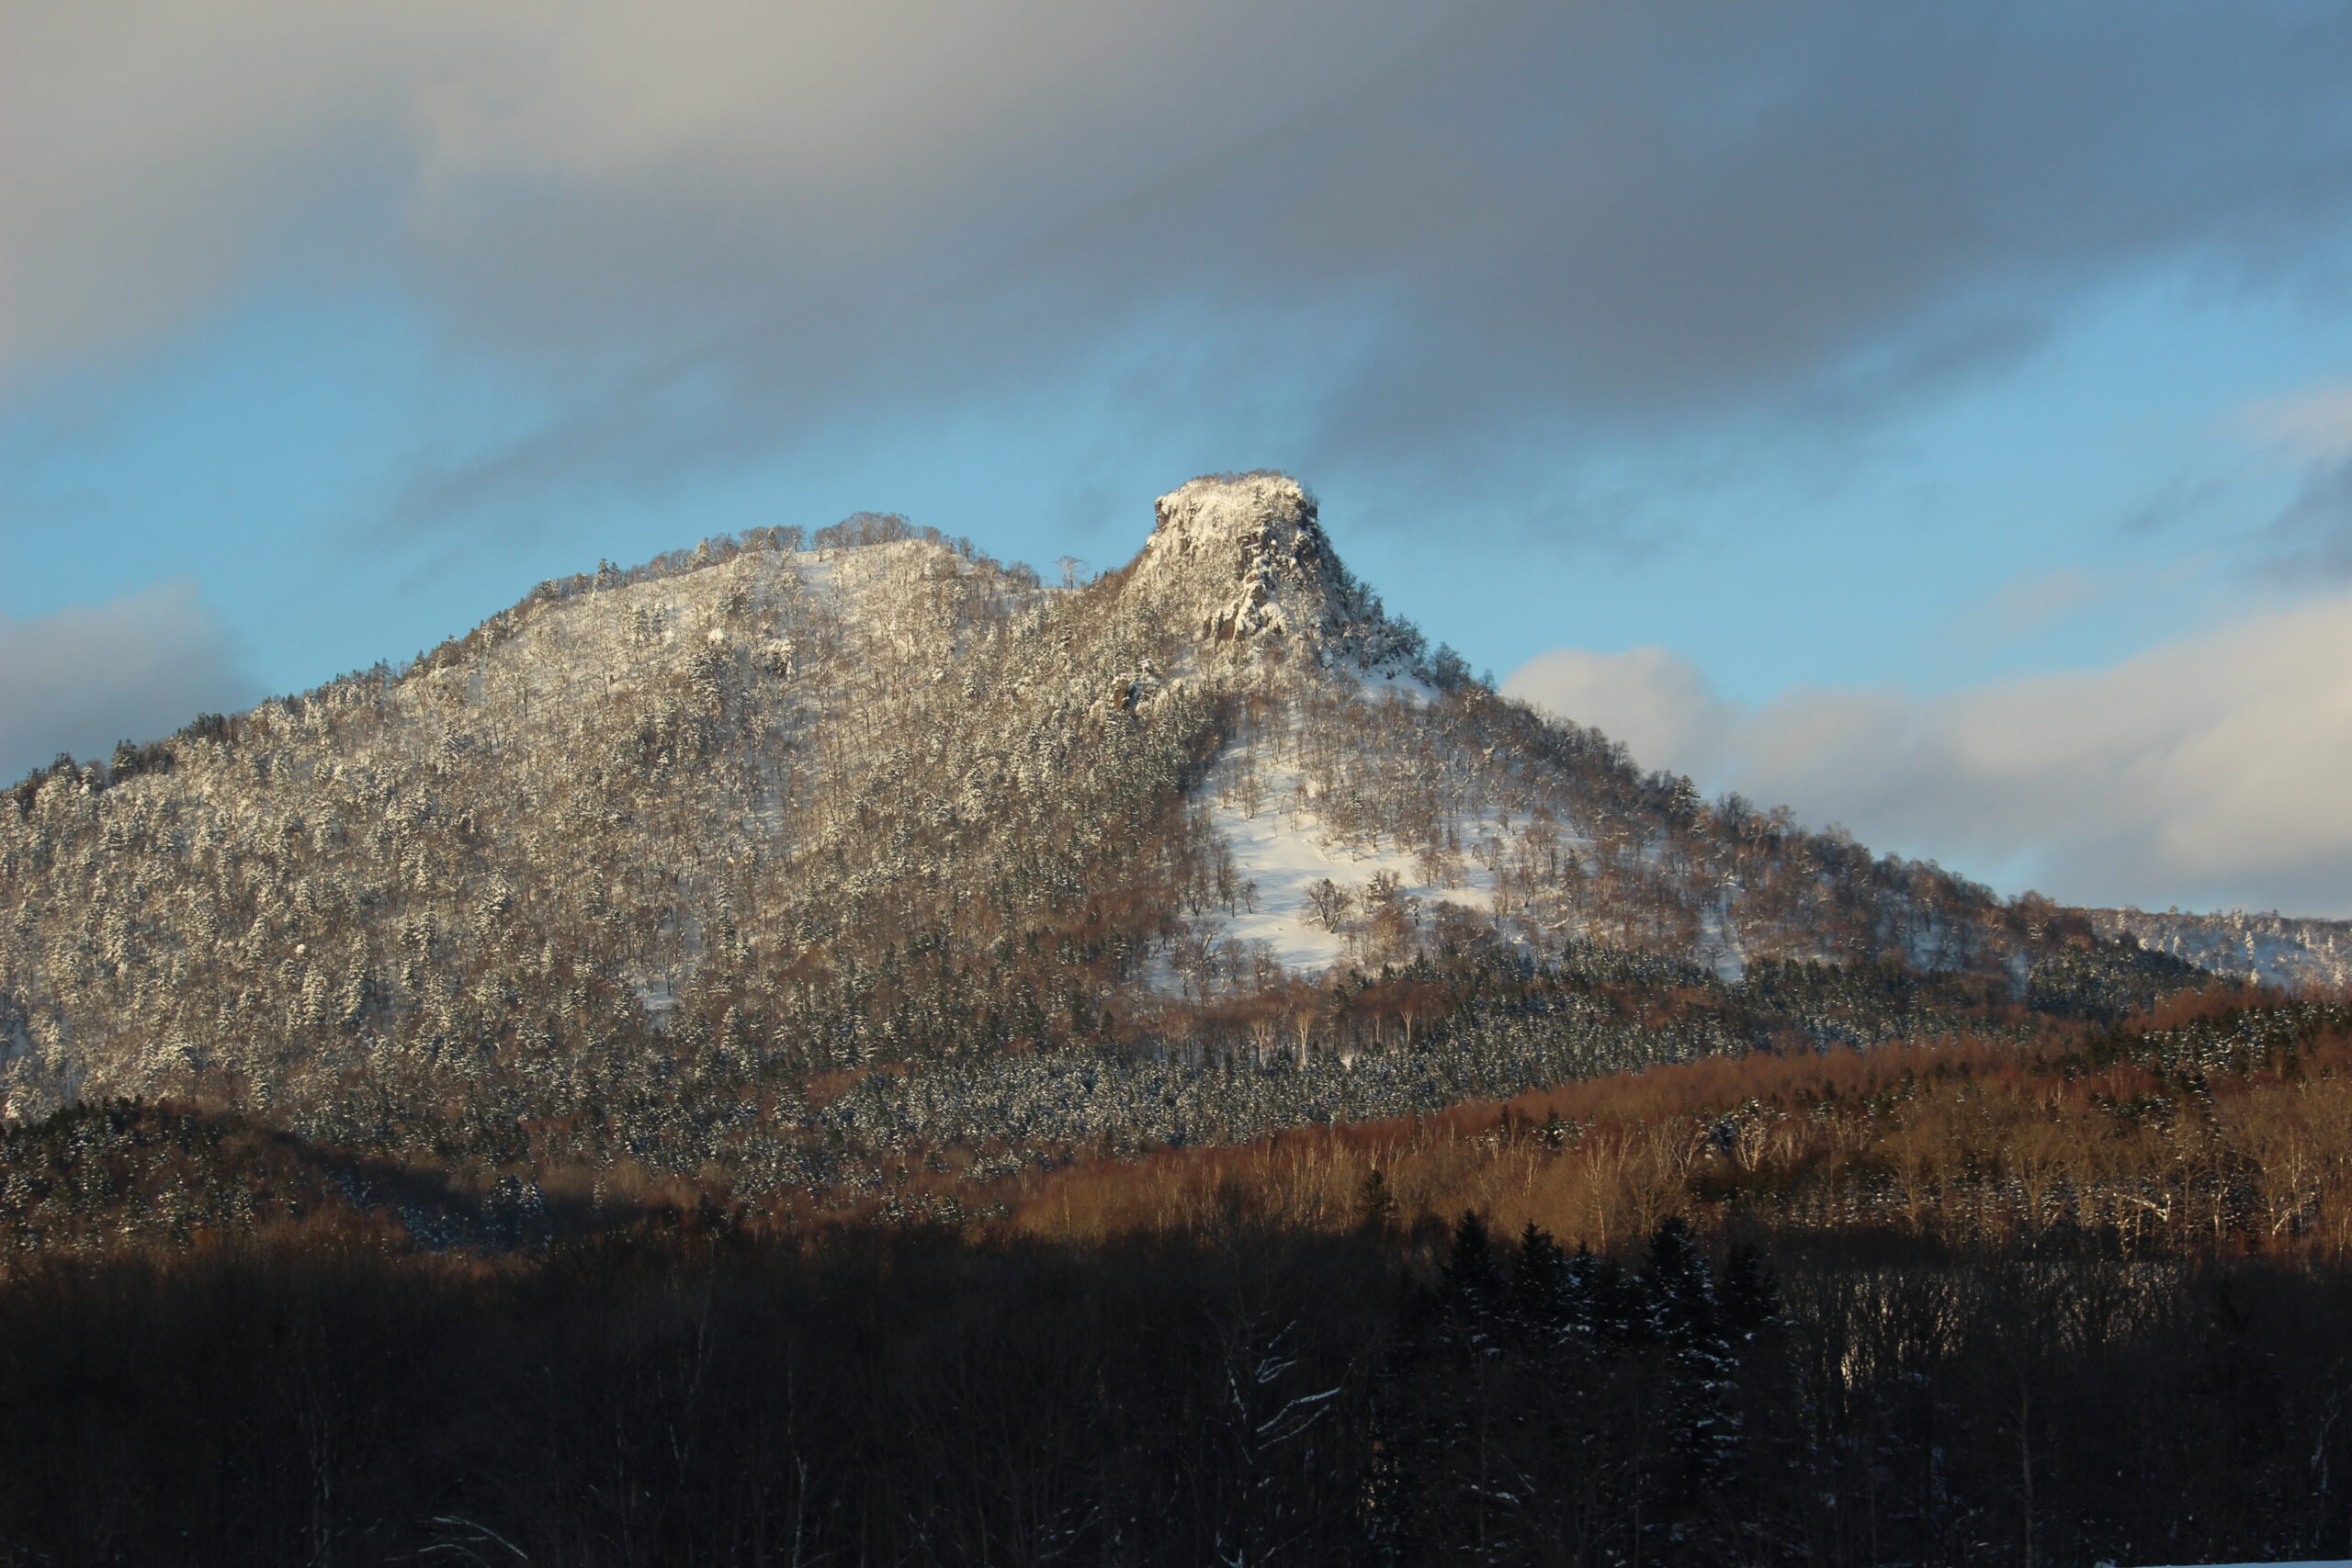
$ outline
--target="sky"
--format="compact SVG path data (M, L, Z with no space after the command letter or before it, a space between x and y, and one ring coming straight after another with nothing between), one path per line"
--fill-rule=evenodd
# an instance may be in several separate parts
M2013 5L1140 0L1136 4L548 0L0 0L0 775L418 652L556 577L751 526L896 511L1012 559L1122 564L1149 529L1152 498L1200 472L1283 468L1312 487L1340 552L1389 603L1519 695L1624 740L1636 758L1992 884L2079 902L2352 916L2352 6L2278 1Z

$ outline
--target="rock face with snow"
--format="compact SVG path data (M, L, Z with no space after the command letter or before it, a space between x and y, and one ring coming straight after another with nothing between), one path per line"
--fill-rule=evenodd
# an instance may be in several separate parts
M1275 648L1321 662L1346 654L1375 666L1412 663L1420 653L1418 638L1389 622L1377 600L1340 563L1318 521L1317 502L1294 478L1276 473L1201 477L1157 500L1156 526L1130 571L1127 591L1149 602L1207 650L1252 655Z

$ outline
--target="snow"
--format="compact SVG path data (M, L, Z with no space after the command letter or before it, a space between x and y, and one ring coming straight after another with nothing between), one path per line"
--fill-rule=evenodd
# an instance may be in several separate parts
M838 549L805 549L794 553L790 558L803 586L812 592L839 593L835 581L836 569L845 552Z
M639 976L634 979L633 986L640 1009L653 1020L657 1028L666 1025L669 1016L678 1009L679 1001L671 979L665 975L652 976Z
M2284 987L2310 987L2324 989L2352 986L2352 922L2244 912L2199 915L2173 910L2158 913L2126 908L2089 910L2094 928L2105 935L2132 934L2144 946L2224 974Z
M1426 706L1438 701L1442 695L1437 689L1409 671L1392 666L1372 669L1356 660L1348 660L1334 671L1352 681L1365 700L1375 702L1385 696L1396 696L1417 705Z
M1702 909L1698 963L1711 967L1720 979L1734 985L1743 978L1747 964L1746 954L1730 913L1730 900L1727 896Z
M1463 881L1441 883L1424 881L1419 857L1394 844L1338 843L1321 817L1301 798L1302 772L1261 749L1253 758L1259 797L1253 814L1238 787L1250 755L1237 748L1227 752L1213 769L1205 790L1212 823L1228 850L1238 875L1255 886L1254 908L1216 917L1222 933L1245 943L1264 942L1285 967L1310 976L1319 975L1349 958L1347 935L1328 928L1314 909L1307 890L1326 878L1354 893L1382 871L1396 876L1403 893L1430 905L1442 898L1468 908L1488 908L1492 900L1492 875L1469 855L1462 856ZM1495 833L1494 820L1481 817L1454 824L1465 847Z

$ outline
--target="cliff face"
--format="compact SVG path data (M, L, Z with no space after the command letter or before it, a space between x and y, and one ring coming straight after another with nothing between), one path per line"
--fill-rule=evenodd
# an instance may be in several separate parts
M1233 478L1199 478L1156 502L1156 525L1131 571L1130 591L1155 602L1180 626L1211 645L1279 637L1310 645L1318 643L1347 619L1349 581L1317 521L1316 503L1295 480L1282 475L1261 474Z
M1126 591L1206 651L1249 656L1275 649L1321 665L1347 659L1374 671L1403 671L1419 665L1423 648L1412 631L1389 620L1377 599L1341 563L1318 521L1317 502L1294 478L1272 473L1197 478L1156 502L1156 526L1130 570Z

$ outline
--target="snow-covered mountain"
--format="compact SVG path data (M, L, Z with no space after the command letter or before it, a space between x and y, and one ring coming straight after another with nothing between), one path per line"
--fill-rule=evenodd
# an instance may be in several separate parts
M1736 799L1706 803L1683 777L1642 772L1608 739L1497 695L1349 575L1298 483L1265 474L1197 479L1159 501L1155 527L1128 568L1059 588L899 519L863 516L811 536L773 528L552 584L401 671L381 667L119 752L111 765L48 769L0 801L0 1085L8 1118L34 1118L74 1098L162 1094L267 1111L353 1144L407 1150L457 1139L489 1161L557 1143L690 1168L741 1136L772 1147L915 1114L907 1097L1046 1095L1141 1093L1136 1063L1286 1060L1296 1082L1215 1127L1374 1110L1563 1072L1574 1029L1623 1026L1606 1049L1577 1034L1585 1067L1815 1030L1851 1038L1878 1027L1788 1000L1792 976L1818 964L1897 1009L1932 981L1988 1006L2189 974L2098 942L2081 916L1869 852ZM1488 1043L1389 1066L1410 1087L1373 1092L1366 1053L1427 1051L1446 1019ZM1681 997L1668 1030L1631 996ZM1145 1113L1110 1107L1075 1131L1091 1135Z

